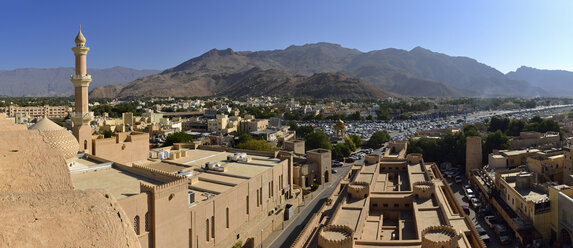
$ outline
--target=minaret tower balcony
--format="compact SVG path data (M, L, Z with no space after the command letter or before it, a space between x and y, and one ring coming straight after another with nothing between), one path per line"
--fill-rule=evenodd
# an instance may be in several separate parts
M91 121L92 121L94 117L94 113L92 112L80 113L76 112L72 112L71 114L70 112L72 123L73 121L74 125L89 125Z
M85 75L73 75L71 76L71 80L74 86L77 87L89 87L89 85L92 80L91 75L87 74Z

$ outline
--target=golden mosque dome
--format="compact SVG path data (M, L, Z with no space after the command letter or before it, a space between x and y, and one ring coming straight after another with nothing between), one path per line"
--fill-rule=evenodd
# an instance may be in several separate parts
M38 130L41 135L48 144L53 148L57 150L61 153L68 164L74 161L79 150L79 144L75 137L68 131L62 127L47 118L44 118L35 124L30 127L29 126L29 130Z
M75 43L86 43L87 40L86 39L82 33L81 30L81 26L80 24L79 31L79 32L75 39Z
M338 125L344 125L344 122L340 119L335 123Z

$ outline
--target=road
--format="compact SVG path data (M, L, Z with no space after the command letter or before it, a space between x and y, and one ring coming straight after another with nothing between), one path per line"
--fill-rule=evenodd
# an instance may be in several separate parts
M508 245L501 245L497 236L494 231L487 226L482 217L477 216L474 210L474 208L470 207L470 213L469 215L475 227L483 227L486 231L490 238L490 242L486 243L487 247L497 248L498 247L513 247L515 241L515 237L513 237L513 243ZM455 197L461 206L469 206L469 200L465 197L463 189L463 183L455 183L453 179L447 178L448 183L453 192ZM467 182L465 175L462 182Z
M269 247L274 248L285 248L290 247L292 243L300 233L303 229L305 225L310 219L314 213L318 212L319 210L336 187L342 178L349 170L353 166L349 165L345 165L345 166L333 168L337 170L336 177L336 181L333 182L324 189L316 196L312 199L307 202L305 207L299 214L295 216L293 220L272 243Z

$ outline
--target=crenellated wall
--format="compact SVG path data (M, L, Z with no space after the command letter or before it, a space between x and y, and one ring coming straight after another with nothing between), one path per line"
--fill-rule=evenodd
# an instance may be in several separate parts
M430 199L431 197L435 192L435 190L434 183L430 181L420 181L422 182L417 182L413 183L413 192L415 196L420 199L425 200Z
M366 198L369 194L370 185L366 182L350 182L348 186L348 195L355 199L362 199Z
M430 226L422 231L422 247L427 248L458 248L458 241L460 238L460 236L453 227L449 226Z
M329 225L322 228L319 234L318 239L318 247L323 248L353 248L353 229L347 226L343 225Z

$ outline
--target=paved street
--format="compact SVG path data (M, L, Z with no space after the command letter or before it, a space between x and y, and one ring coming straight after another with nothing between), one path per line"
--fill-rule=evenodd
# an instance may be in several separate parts
M490 237L490 242L486 243L487 247L494 247L492 248L501 247L513 247L515 242L515 237L513 237L513 243L506 245L501 245L498 238L493 229L490 229L484 221L482 217L477 216L474 208L470 207L470 218L476 227L483 227L487 232ZM461 206L470 206L469 200L465 197L463 187L464 184L467 184L468 180L464 177L461 183L455 183L453 178L446 178L451 188L454 193L455 197Z
M351 166L346 165L342 167L334 167L335 170L337 170L336 176L336 180L334 181L324 189L315 197L307 200L306 205L302 211L294 217L294 218L282 232L268 247L277 248L283 248L290 247L292 243L303 229L305 225L313 215L315 213L320 209L325 202L327 197L331 194L336 187L343 176L347 173ZM275 236L271 235L270 240ZM272 242L267 240L265 241Z

